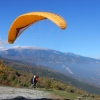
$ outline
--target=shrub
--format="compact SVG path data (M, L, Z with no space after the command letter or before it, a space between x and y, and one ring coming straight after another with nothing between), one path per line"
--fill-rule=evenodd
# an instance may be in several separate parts
M4 73L0 75L0 80L6 80L7 77Z

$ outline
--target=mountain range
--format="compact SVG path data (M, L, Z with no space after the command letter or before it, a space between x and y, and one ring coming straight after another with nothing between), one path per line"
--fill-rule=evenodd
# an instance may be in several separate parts
M75 78L79 80L88 82L97 86L100 86L100 61L99 59L89 58L91 57L86 57L79 55L78 55L71 53L68 52L68 53L58 51L49 49L34 47L26 47L22 46L24 47L16 46L18 47L14 47L7 49L0 49L0 56L1 56L8 59L21 61L25 63L25 64L38 65L38 66L40 65L45 67L46 68L50 68L50 69L58 71L68 75Z

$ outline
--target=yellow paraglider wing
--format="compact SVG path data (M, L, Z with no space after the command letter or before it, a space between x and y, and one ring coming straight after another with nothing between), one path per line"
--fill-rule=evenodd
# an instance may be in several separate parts
M41 20L48 19L55 23L57 25L62 29L65 29L66 27L66 23L64 19L58 15L52 13L46 12L32 12L28 13L18 16L13 22L9 30L8 35L8 42L12 44L23 31L36 22Z

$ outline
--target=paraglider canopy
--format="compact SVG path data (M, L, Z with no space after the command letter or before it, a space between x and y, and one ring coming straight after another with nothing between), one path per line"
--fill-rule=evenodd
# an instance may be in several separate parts
M62 29L65 29L66 27L66 23L64 19L60 16L56 14L48 12L31 12L29 13L23 14L19 16L15 19L10 27L8 34L8 42L11 44L15 43L14 42L21 33L30 26L35 23L41 20L48 19L55 23L57 25Z

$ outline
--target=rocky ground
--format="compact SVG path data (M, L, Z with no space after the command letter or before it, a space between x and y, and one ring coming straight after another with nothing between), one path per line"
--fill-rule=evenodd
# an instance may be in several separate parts
M36 90L32 89L26 89L20 88L8 87L0 86L0 100L62 100L58 98L49 93L42 91L37 90L35 89Z

